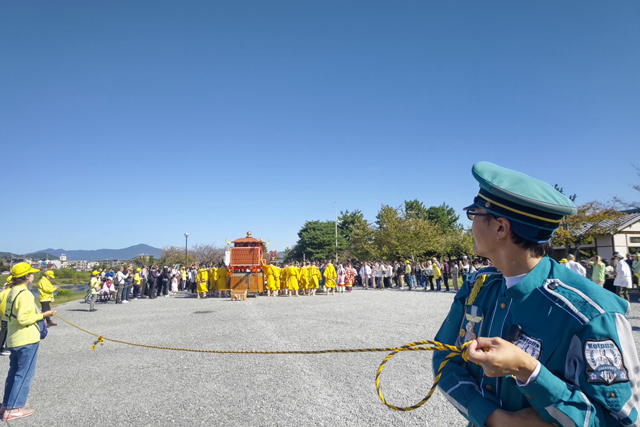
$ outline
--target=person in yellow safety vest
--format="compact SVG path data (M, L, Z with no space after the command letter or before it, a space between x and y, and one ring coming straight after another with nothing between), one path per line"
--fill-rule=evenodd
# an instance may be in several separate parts
M266 284L267 294L269 297L276 296L276 276L277 272L275 266L268 264L263 259L262 270L263 274L266 280Z
M10 355L10 351L6 347L7 329L7 323L8 319L5 314L7 301L7 298L12 287L12 276L8 276L7 281L7 286L0 294L0 316L1 320L0 339L0 356L6 356Z
M436 289L439 293L441 291L442 275L442 273L440 267L439 267L437 262L433 262L432 265L433 276L433 280L435 280L436 284ZM448 290L448 285L447 287L447 292Z
M217 270L217 282L216 287L218 292L218 296L221 297L226 296L230 296L230 291L227 290L229 289L228 282L229 278L228 269L222 264Z
M187 290L187 279L188 275L185 266L182 266L180 270L180 282L179 289L182 290Z
M29 288L34 279L33 273L40 271L32 268L28 263L22 262L14 265L11 271L13 286L7 298L7 304L5 314L8 319L7 346L11 352L8 373L5 383L5 391L1 411L3 421L10 421L32 415L35 410L25 408L37 364L37 356L41 334L37 322L56 314L55 310L39 313L35 303L35 299Z
M136 270L134 275L133 286L134 284L133 293L133 298L139 298L142 296L140 291L141 285L141 277L140 272L141 274L141 268L136 268Z
M316 292L319 287L319 284L322 279L321 272L314 261L309 268L309 273L310 277L309 281L310 295L315 296Z
M217 288L216 290L217 282L217 269L215 266L211 266L208 273L209 287L209 295L215 297L217 297Z
M294 264L288 267L286 276L287 276L287 286L290 292L289 297L295 291L296 297L299 297L299 288L300 270Z
M303 294L307 295L308 294L309 284L309 268L307 263L304 263L302 267L298 270L300 270L300 290L301 288Z
M206 295L208 291L207 287L208 279L208 272L205 267L201 267L198 271L196 280L197 284L197 297L198 299L202 298L206 298Z
M335 291L337 275L335 268L331 262L332 261L328 261L324 273L325 281L325 285L327 289L327 295L332 294L330 295L335 295Z
M53 286L50 281L51 279L55 279L53 270L49 270L45 272L45 273L36 285L39 293L39 300L41 304L42 310L44 312L51 310L50 303L54 301L54 293L58 288L57 286ZM49 318L45 318L48 327L53 326L57 326L57 323L55 323Z
M95 302L97 299L101 288L101 284L98 271L92 271L92 277L89 284L90 297L89 301L90 305L89 311L92 312L98 311L95 307Z

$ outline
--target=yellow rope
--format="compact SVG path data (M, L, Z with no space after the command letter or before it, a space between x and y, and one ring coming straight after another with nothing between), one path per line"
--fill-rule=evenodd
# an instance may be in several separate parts
M467 347L469 342L465 343L460 347L441 343L436 341L421 341L407 344L400 347L351 349L334 349L307 351L268 351L246 350L209 350L180 348L157 346L134 343L113 339L91 332L72 323L56 314L58 319L79 330L97 338L93 345L91 350L95 349L98 344L103 345L105 341L138 347L163 350L218 354L255 354L272 355L276 354L303 355L339 353L390 352L378 368L375 381L379 398L388 407L397 411L410 411L418 408L426 403L434 392L440 379L442 371L450 359L460 354L464 360L468 361ZM385 365L393 356L404 351L449 351L450 353L440 365L432 386L426 397L416 404L409 407L399 407L389 404L385 399L380 389L380 376Z
M486 279L487 275L483 275L479 277L478 277L470 294L467 301L467 305L472 305L480 291L483 286Z

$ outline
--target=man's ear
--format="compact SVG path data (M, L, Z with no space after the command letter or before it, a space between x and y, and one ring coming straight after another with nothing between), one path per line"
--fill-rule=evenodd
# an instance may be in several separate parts
M511 233L511 229L509 220L505 218L501 217L500 217L496 219L496 220L498 224L496 231L497 236L499 239L504 238L510 238Z

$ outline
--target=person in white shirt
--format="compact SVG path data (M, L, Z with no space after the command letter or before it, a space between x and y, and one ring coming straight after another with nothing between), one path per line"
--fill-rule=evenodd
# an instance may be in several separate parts
M369 278L371 277L372 270L371 268L365 260L364 264L363 264L360 269L359 274L362 280L362 283L363 289L368 289L369 282Z
M571 254L567 256L567 263L564 265L568 268L584 277L586 277L586 270L582 265L575 261L575 256Z
M129 273L128 269L126 274L122 271L125 269L121 266L115 276L114 284L117 293L116 298L116 305L127 301L126 295L123 301L123 295L125 295L125 280L129 277Z
M391 282L391 278L393 274L393 269L390 263L387 263L382 265L383 273L383 290L386 286L386 288L390 288L392 287Z
M147 286L148 278L148 274L147 266L143 265L140 275L141 281L141 293L140 298L146 298L147 295L148 297L148 290Z
M616 287L616 294L630 302L628 290L632 287L632 279L631 270L628 264L624 261L624 257L620 254L616 252L614 256L617 262L615 269L616 275L614 282L614 286Z
M376 262L374 270L375 282L375 287L379 288L380 289L384 289L383 278L384 275L383 270L384 267L382 263L380 263Z

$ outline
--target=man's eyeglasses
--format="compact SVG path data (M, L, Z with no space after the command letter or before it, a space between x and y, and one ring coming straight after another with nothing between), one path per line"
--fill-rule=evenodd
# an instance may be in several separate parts
M474 208L471 208L466 210L466 214L468 218L468 219L472 221L476 216L482 216L495 217L494 214L488 213L477 213Z

